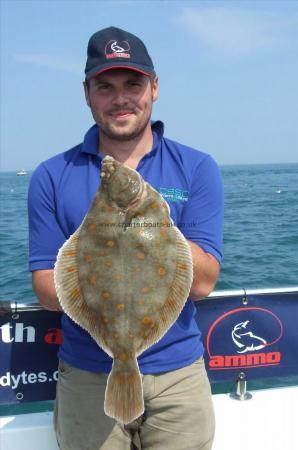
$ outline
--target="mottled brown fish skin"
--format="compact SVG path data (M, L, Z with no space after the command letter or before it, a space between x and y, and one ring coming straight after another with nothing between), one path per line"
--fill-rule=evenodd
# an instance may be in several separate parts
M114 358L112 371L109 377L106 391L105 410L107 414L124 423L129 423L144 412L144 406L141 380L136 357L161 338L178 316L187 298L192 280L192 264L189 246L182 235L173 224L170 218L169 207L159 193L146 183L138 173L109 157L105 157L102 163L102 184L96 195L91 207L80 228L59 253L57 285L66 284L73 300L69 300L60 286L62 308L76 321L88 330L101 347Z
M175 264L164 264L166 260L176 261L176 234L171 232L171 222L167 205L163 203L160 209L160 196L134 171L113 160L108 160L102 169L103 187L98 192L81 230L77 250L77 265L80 284L85 300L89 307L98 313L100 318L103 338L114 355L119 353L119 342L127 354L140 352L144 339L153 327L157 327L160 320L159 309L167 299L169 287L173 281L175 270Z

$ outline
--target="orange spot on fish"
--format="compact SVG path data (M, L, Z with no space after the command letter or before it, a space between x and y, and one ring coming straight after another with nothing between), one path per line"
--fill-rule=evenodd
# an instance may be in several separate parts
M68 251L67 254L67 256L76 256L76 251Z
M142 252L138 252L136 255L139 260L144 260L145 258L145 254Z
M158 203L156 202L152 202L154 203L150 204L150 208L155 209L159 207Z
M151 317L145 316L142 321L143 324L147 326L148 324L149 326L152 322L153 321L149 318Z
M184 270L187 270L187 265L182 263L178 263L177 266L177 268Z
M102 249L100 250L99 251L99 255L101 256L105 256L106 254L106 252Z
M122 311L125 309L125 304L121 303L120 303L116 305L117 309L117 310Z
M131 375L130 374L127 378L127 383L129 384L133 384L134 382L134 377Z
M96 283L96 276L95 275L91 275L93 276L89 277L89 283L93 285L97 284Z
M67 272L72 273L72 272L76 272L76 268L74 267L69 267L67 270Z
M113 278L114 280L119 281L123 280L124 278L124 276L120 274L116 274Z
M110 297L110 293L106 291L105 290L102 294L102 298L105 300L108 300Z
M121 360L124 362L126 362L127 358L128 358L126 353L124 351L121 356Z
M93 232L96 228L96 224L92 223L88 225L88 231Z
M164 267L159 267L158 270L158 275L160 276L164 276L166 273L166 271Z
M86 254L84 257L84 259L86 262L90 262L92 260L92 256L90 254Z
M147 293L151 290L150 289L149 287L146 287L142 288L142 290L143 293Z
M71 293L71 297L72 299L76 299L81 295L81 291L79 287L75 288Z
M114 339L118 339L119 338L119 334L118 333L114 333L113 335Z
M108 240L106 244L107 244L107 246L111 248L114 247L115 243L113 240Z
M174 306L175 304L174 300L170 297L168 297L166 303L167 304L170 306Z

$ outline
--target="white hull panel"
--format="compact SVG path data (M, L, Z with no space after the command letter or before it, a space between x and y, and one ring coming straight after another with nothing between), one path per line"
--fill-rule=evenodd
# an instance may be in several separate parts
M213 395L216 418L216 432L213 450L261 450L267 448L271 450L298 450L298 387L292 387L254 391L252 400L244 401L238 401L230 399L228 394ZM52 412L25 414L14 417L0 417L0 450L58 450L52 423Z

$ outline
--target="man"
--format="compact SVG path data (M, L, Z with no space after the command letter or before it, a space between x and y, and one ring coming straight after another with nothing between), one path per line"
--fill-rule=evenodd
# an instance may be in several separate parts
M64 242L79 226L88 210L100 182L99 176L102 157L109 155L135 169L169 202L172 219L188 240L193 256L194 276L189 299L178 319L160 341L145 351L138 359L143 382L145 414L125 427L104 414L103 407L107 376L111 369L111 358L100 349L88 334L64 314L62 320L63 342L59 351L59 372L55 416L55 428L60 448L64 450L126 450L139 448L143 450L211 450L214 431L214 418L209 384L202 357L203 348L195 318L194 300L205 298L212 290L218 276L221 257L223 204L221 178L217 166L210 156L165 138L161 121L151 122L152 105L158 95L158 81L151 59L143 42L135 36L118 28L110 27L94 34L89 41L84 87L86 100L96 123L85 135L83 143L41 164L33 174L29 192L30 254L30 269L33 274L33 287L42 305L48 310L61 310L53 282L53 269L58 250Z

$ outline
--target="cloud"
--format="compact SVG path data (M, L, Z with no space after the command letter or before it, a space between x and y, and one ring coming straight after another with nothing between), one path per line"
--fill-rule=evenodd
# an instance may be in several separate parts
M223 7L195 8L184 8L179 19L180 24L190 33L214 51L233 56L245 56L269 50L283 47L288 42L290 33L298 26L298 19L297 14L290 17L289 15L266 11L247 9L236 7L225 6Z
M26 63L44 67L48 68L53 70L66 72L77 75L82 75L83 68L83 64L78 63L70 62L46 55L34 54L29 54L17 54L13 56L16 62L22 63Z

